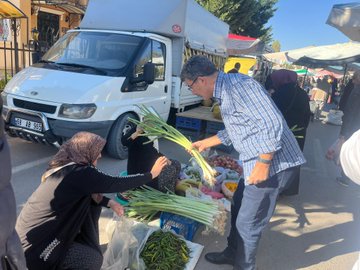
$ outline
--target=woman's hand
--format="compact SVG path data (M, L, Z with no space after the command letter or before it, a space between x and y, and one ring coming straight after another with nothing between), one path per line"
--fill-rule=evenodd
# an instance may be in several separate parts
M111 199L110 199L108 203L108 207L109 207L119 216L123 216L124 214L124 210L123 206L118 203L115 201Z
M158 158L152 168L150 173L152 174L152 179L156 178L161 172L164 167L169 164L169 160L164 156Z

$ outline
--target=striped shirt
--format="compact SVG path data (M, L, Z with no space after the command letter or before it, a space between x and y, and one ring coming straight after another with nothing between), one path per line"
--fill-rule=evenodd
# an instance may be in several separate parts
M215 86L214 97L219 103L225 129L218 132L217 135L224 145L229 145L232 143L235 149L239 154L239 160L243 162L244 176L246 180L249 177L259 155L274 152L273 159L270 168L270 177L279 172L292 167L305 163L305 159L292 132L288 127L284 119L269 95L263 87L255 80L243 74L226 74L219 71Z

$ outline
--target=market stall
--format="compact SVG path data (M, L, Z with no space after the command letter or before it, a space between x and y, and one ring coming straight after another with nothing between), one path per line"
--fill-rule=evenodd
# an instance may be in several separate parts
M165 193L146 186L120 194L127 200L121 202L124 206L127 217L113 222L112 229L110 235L111 240L105 253L103 270L116 269L150 269L154 270L161 269L193 270L202 252L203 246L192 242L194 236L198 229L205 233L213 233L224 234L227 217L227 213L231 208L231 200L234 193L242 176L242 168L238 161L229 156L215 154L211 156L201 155L197 149L191 148L192 142L177 129L169 125L155 112L145 106L139 106L143 121L132 119L144 132L144 136L160 137L171 141L182 146L192 157L188 164L181 164L181 170L176 184L175 193L169 191ZM221 120L214 118L209 107L200 107L184 115L186 116L192 115L193 119L221 124ZM156 220L159 222L149 226L148 222Z

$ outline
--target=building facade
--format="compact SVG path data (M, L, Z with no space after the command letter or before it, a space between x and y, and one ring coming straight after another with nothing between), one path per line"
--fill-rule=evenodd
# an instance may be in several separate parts
M83 16L89 0L7 0L21 10L25 17L21 19L8 19L0 20L0 79L13 76L18 71L32 64L36 61L62 36L70 29L78 27Z

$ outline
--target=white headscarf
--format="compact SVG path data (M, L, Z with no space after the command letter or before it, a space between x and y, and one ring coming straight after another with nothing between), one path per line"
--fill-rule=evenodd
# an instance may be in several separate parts
M358 130L344 143L341 149L340 154L340 160L342 168L345 174L355 183L360 185L360 130Z

